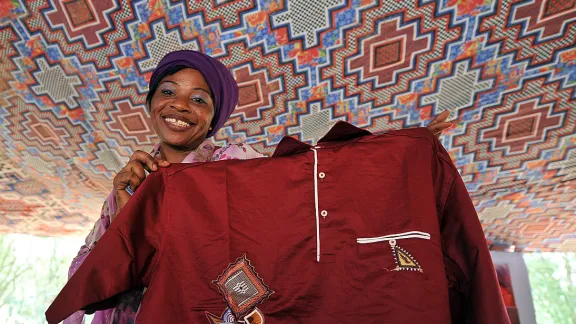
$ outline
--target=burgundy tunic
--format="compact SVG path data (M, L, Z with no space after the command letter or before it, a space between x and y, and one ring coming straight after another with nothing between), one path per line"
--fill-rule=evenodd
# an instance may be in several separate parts
M79 309L92 311L113 306L117 295L130 288L147 286L136 323L218 323L222 313L229 320L276 323L508 323L494 269L479 220L462 180L443 147L426 129L408 129L376 136L341 121L314 147L290 138L283 139L272 158L241 161L223 161L201 164L177 164L150 174L46 312L48 323L57 323Z

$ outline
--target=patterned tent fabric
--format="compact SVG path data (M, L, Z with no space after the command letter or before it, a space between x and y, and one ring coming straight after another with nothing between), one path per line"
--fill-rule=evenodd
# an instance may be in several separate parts
M1 0L0 11L0 231L50 235L84 235L98 216L104 198L111 188L112 179L135 149L149 149L155 140L144 105L147 83L152 70L164 54L177 49L195 49L217 58L230 68L240 85L240 104L227 126L215 136L216 143L247 142L268 154L284 135L290 135L309 142L317 141L337 120L345 120L377 133L398 128L421 126L445 109L458 124L441 138L464 177L491 243L509 243L527 251L576 250L576 0L443 0L439 1L303 0L192 0L185 2L166 0L136 1L85 0Z

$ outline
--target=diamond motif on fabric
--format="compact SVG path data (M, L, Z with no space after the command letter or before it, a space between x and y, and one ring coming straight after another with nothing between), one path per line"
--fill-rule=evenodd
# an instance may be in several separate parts
M570 9L574 8L576 4L576 0L548 0L545 5L544 18L546 18L567 10Z
M236 262L230 264L226 270L219 277L214 283L218 286L219 290L224 296L227 303L235 318L241 318L245 315L254 311L256 307L265 299L274 293L264 282L258 275L248 259L244 255L236 260Z
M346 4L346 2L341 0L317 0L312 3L306 0L290 0L286 2L289 10L282 11L272 16L272 20L275 25L280 26L289 24L292 38L302 37L305 39L304 44L306 48L310 48L318 44L318 35L319 31L330 28L334 22L330 19L330 11ZM304 14L308 19L301 19Z
M261 101L260 96L260 90L259 92L260 86L259 81L255 81L245 85L239 86L239 99L238 106L244 106L251 105L255 103L259 103Z
M402 42L403 38L398 40L394 41L375 47L374 53L375 59L373 68L374 70L392 64L397 63L401 61L401 53L403 46Z
M93 15L89 4L82 0L76 0L72 1L63 3L66 10L73 26L78 27L86 23L93 22L96 20Z

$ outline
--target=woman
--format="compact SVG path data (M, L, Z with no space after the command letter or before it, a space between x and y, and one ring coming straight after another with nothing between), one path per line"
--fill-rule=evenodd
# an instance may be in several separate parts
M129 190L136 190L146 176L146 171L151 172L157 171L159 167L166 167L173 163L184 163L205 162L230 159L248 159L265 157L246 144L228 145L222 148L215 147L208 138L214 135L225 123L232 113L238 101L238 87L233 77L224 65L215 59L195 51L177 51L166 55L161 61L151 77L146 103L149 110L153 128L160 139L160 144L156 146L150 154L140 151L134 153L127 164L115 177L113 183L114 189L105 202L100 217L71 266L69 273L71 277L106 230L111 222L131 197ZM93 322L98 324L117 323L133 323L137 313L144 290L133 290L120 295L116 308L96 313ZM428 125L428 129L438 136L453 124L445 122L450 113L444 112L438 116ZM82 323L84 312L77 312L65 321L65 323Z

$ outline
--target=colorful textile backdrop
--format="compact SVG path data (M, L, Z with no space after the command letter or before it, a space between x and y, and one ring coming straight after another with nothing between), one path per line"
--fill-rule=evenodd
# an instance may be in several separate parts
M527 251L576 250L576 46L576 0L517 1L467 0L418 1L322 0L198 0L180 1L43 0L27 1L1 0L0 11L0 233L18 232L42 235L85 235L97 217L112 178L135 149L149 149L155 140L144 104L148 78L161 57L170 51L181 49L200 50L217 58L230 68L240 85L240 102L235 114L216 137L217 142L247 142L268 154L286 134L310 142L316 141L339 119L378 132L399 128L421 126L443 110L450 110L458 125L442 138L467 184L491 243L509 243Z

